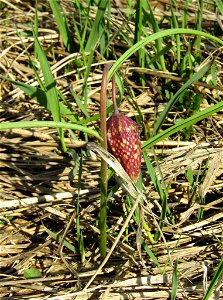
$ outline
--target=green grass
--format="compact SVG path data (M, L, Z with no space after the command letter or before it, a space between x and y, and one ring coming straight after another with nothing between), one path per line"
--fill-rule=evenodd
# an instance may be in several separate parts
M74 46L72 38L70 28L69 30L68 22L65 15L66 14L62 14L62 10L61 6L59 6L58 2L53 0L48 0L52 10L54 16L64 45L68 52L73 52L74 50Z
M20 121L16 122L9 122L1 123L0 126L0 130L8 130L16 128L37 128L42 127L66 129L71 129L84 132L88 134L93 135L99 139L100 140L101 139L100 135L96 131L86 127L76 124L74 124L66 122L46 121Z
M212 299L211 298L212 294L214 290L214 288L218 281L220 281L222 279L223 271L223 258L222 258L213 276L207 291L205 295L204 300Z
M118 101L122 104L122 98L133 98L132 105L137 113L136 119L140 126L144 126L145 121L143 111L134 99L137 94L125 79L126 66L131 64L137 67L154 70L173 72L185 81L181 84L172 83L170 79L157 80L158 84L156 87L162 103L162 111L153 116L153 130L148 136L143 132L143 140L142 147L144 162L144 171L150 175L151 183L158 195L161 211L157 213L156 228L152 227L148 220L141 219L139 207L133 209L136 199L133 191L125 200L125 207L127 212L132 214L131 222L122 230L126 235L125 241L129 241L129 233L137 237L139 225L146 233L143 238L139 238L138 248L142 247L155 266L159 268L160 272L164 272L156 256L158 254L149 247L162 239L162 231L167 221L173 226L177 221L169 204L169 192L172 183L166 184L154 147L157 143L173 136L183 137L190 141L193 125L211 117L223 109L223 101L214 100L207 108L202 108L202 95L197 95L194 89L194 84L201 82L206 83L207 77L212 79L208 83L213 86L218 84L216 57L221 54L219 48L223 46L223 42L221 38L214 34L215 29L209 31L203 27L203 15L206 1L198 0L199 9L195 17L194 29L191 29L188 19L188 13L191 1L185 1L182 19L178 14L177 2L172 0L169 12L171 17L164 17L158 20L149 1L137 1L134 8L132 1L128 1L129 10L124 13L125 21L123 27L117 26L112 18L111 1L86 1L86 5L78 1L73 1L73 12L70 16L66 14L60 2L49 0L50 9L66 55L78 51L81 58L70 63L64 73L76 70L74 80L69 87L69 93L63 93L52 71L52 65L59 56L55 59L41 38L40 24L36 10L32 28L33 53L29 54L29 62L38 85L36 86L8 76L0 77L19 88L29 97L34 99L50 113L50 120L4 122L0 123L0 131L16 128L34 128L41 127L56 128L59 137L63 152L68 152L64 137L68 132L73 139L83 139L88 143L91 139L102 141L103 136L98 124L100 117L99 111L91 112L89 108L91 104L89 93L92 87L89 83L89 78L96 69L96 74L101 74L102 67L108 60L115 60L108 74L108 82L115 75L120 96ZM102 162L101 183L100 187L102 196L100 216L101 244L101 259L105 260L107 251L107 235L108 229L106 212L111 191L106 189L109 184L107 169L107 162L116 174L120 171L116 164L107 157L107 161ZM76 205L76 230L78 249L83 264L85 260L85 244L80 217L81 207L79 196ZM189 185L189 193L192 200L197 199L192 197L198 184L202 184L202 172L195 175L189 167L186 174ZM78 189L81 189L82 180L83 154L76 153L72 155L74 161L78 161L73 171L73 178L78 174ZM171 299L177 299L177 291L179 287L178 260L173 266L173 275ZM212 292L223 271L221 261L210 283L205 299L209 299ZM148 85L149 78L144 75L132 79L144 90ZM120 186L124 186L128 190L130 186L135 192L143 192L143 179L140 183L142 189L136 190L132 183L121 178ZM125 50L120 51L113 42L116 38L125 44ZM182 116L172 120L171 114L179 108ZM205 216L205 212L201 207L196 215L199 221ZM74 90L75 79L83 82L81 89ZM222 17L223 11L220 0L214 2ZM107 117L112 113L113 106L107 101ZM205 42L213 47L207 54L204 47ZM148 155L148 149L152 149L153 163ZM205 199L200 199L200 204L206 205ZM39 68L34 64L35 58L39 64ZM29 49L24 46L24 51L29 53ZM155 170L154 163L158 170L158 174ZM92 6L94 7L92 18Z
M178 280L179 280L178 271L177 269L178 265L178 261L176 260L174 264L174 266L172 278L172 285L171 298L169 299L174 300L178 298L176 298L177 296Z

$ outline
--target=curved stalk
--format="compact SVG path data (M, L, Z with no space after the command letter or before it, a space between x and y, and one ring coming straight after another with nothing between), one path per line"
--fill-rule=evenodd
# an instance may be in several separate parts
M0 131L13 129L24 128L35 128L39 127L56 128L71 129L84 132L88 134L94 135L94 136L100 140L102 140L101 139L100 135L96 131L89 128L85 126L80 125L66 122L48 121L19 121L15 122L4 122L0 123Z

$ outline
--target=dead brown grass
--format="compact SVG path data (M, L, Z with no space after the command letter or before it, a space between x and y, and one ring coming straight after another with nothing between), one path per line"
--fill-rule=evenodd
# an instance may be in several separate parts
M0 141L0 257L0 294L2 299L149 299L170 299L173 264L178 259L179 283L177 299L202 299L204 292L223 254L222 233L223 210L222 183L223 164L222 151L222 115L218 114L196 126L197 131L189 142L181 142L179 136L156 145L156 152L165 182L170 184L169 205L176 222L175 227L166 220L163 230L164 239L153 245L149 244L145 231L141 232L161 266L163 273L156 267L142 247L142 253L138 252L135 233L131 231L131 226L135 227L134 220L130 222L128 240L123 236L105 266L86 290L86 286L99 267L100 263L98 246L99 232L96 221L99 213L99 161L94 161L89 157L84 157L80 196L80 221L85 243L86 259L82 265L78 254L65 246L62 254L58 251L59 243L53 233L62 235L76 208L78 191L77 175L71 183L69 175L75 164L70 157L62 152L56 130L46 128L29 130L19 129L1 132ZM29 34L30 28L27 24L33 21L34 11L31 1L7 1L2 1L0 37L1 53L0 65L1 73L10 78L37 85L33 70L29 67L27 53L33 60L33 41ZM71 83L75 91L81 95L84 69L76 69L66 73L64 62L68 66L73 58L80 58L80 53L68 54L62 48L53 18L46 1L39 1L39 22L44 22L39 30L41 42L48 51L48 57L52 63L52 69L61 92L65 95L79 114L69 90ZM0 82L0 122L26 120L42 120L50 118L49 113L3 78ZM160 83L165 74L149 70L138 69L130 63L122 68L128 88L136 90L136 100L145 118L152 123L155 109L153 99L159 95L156 85ZM124 201L126 193L120 189L110 201L108 221L109 227L108 248L111 247L128 213ZM155 225L150 211L157 217L161 209L159 197L143 164L143 175L148 204L143 207L144 218L151 226L150 230L154 233ZM89 80L89 114L94 115L98 110L101 73L101 62L96 62L92 69ZM215 90L204 84L194 86L198 91L217 100L222 96L221 71L222 63L219 58L219 85ZM184 174L189 166L197 175L200 167L204 176L203 186L199 186L192 192ZM147 72L151 83L146 90L134 82L132 73ZM79 150L86 146L81 134L75 142L67 135L66 140L68 148ZM24 279L23 271L33 266L42 272L43 277L34 279ZM66 235L66 240L72 245L77 245L75 220ZM122 104L122 110L130 116L136 114L126 97ZM223 299L221 281L216 289L214 299ZM81 289L77 289L77 278L64 263L64 259L79 276ZM203 220L196 220L197 212L202 207L205 213ZM182 81L176 74L167 74L173 80ZM207 200L204 205L198 203L199 196ZM27 33L27 37L19 37L18 33L23 30ZM148 152L155 166L153 151ZM208 161L208 170L203 168ZM161 103L158 110L164 108ZM65 1L64 8L69 7ZM204 106L210 105L204 101Z

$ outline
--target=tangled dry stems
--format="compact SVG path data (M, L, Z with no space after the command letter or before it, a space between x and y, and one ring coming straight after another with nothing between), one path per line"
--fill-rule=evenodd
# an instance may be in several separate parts
M175 226L167 222L162 230L164 238L154 245L148 243L145 231L140 232L157 258L164 275L154 264L144 250L138 251L136 234L132 230L121 238L105 266L87 289L83 290L100 266L98 244L99 232L96 222L99 210L99 160L93 161L89 156L84 157L81 187L79 194L81 207L80 216L80 223L85 242L86 260L84 264L80 264L80 257L71 246L76 244L76 225L74 221L67 233L62 255L78 274L82 291L76 291L77 279L64 264L58 251L59 241L55 233L62 235L71 217L75 211L78 192L77 175L71 183L69 175L75 164L69 156L62 153L56 130L48 129L15 129L1 133L0 180L1 195L0 208L0 258L0 293L3 298L13 296L19 299L81 299L133 299L169 299L174 262L178 259L179 283L177 299L201 299L205 288L222 256L222 176L223 172L221 134L222 128L221 113L200 124L192 142L179 142L177 138L157 144L156 151L159 162L158 175L161 169L165 182L172 185L169 194L169 205L176 220ZM2 49L0 65L1 71L7 77L37 86L32 68L29 67L27 54L32 55L33 38L18 35L20 31L31 30L27 23L33 21L34 11L28 1L18 5L14 0L9 4L5 1L7 10L0 13L5 26L1 26L1 43ZM58 62L53 61L51 67L61 92L68 97L75 111L80 114L73 100L69 90L70 83L77 93L81 93L85 69L65 71L65 67L70 65L73 60L82 58L79 53L69 54L61 47L57 31L52 29L53 18L48 8L44 13L39 12L39 17L48 19L47 26L39 30L40 40L46 49L53 44L52 54L58 55ZM3 78L1 84L1 100L0 121L41 120L50 118L49 113ZM151 83L146 90L134 82L132 73L145 71L135 68L130 62L123 67L124 78L130 88L136 91L136 100L146 120L153 122L155 108L153 100L158 92L156 87L163 75L151 70L150 79ZM108 221L109 231L109 239L108 248L111 248L128 214L124 204L126 192L120 188L110 200ZM158 195L143 164L143 176L147 200L146 205L142 206L144 219L151 227L151 232L156 229L151 213L158 217L161 209ZM91 75L88 80L89 94L89 114L93 115L98 112L102 61L92 65ZM203 185L194 190L194 198L184 175L189 166L197 174L200 166L204 166L207 161L209 167L204 176ZM202 94L209 95L217 100L222 96L222 84L215 89L211 89L206 86L197 87ZM33 279L24 279L23 272L31 266L40 270L44 277ZM73 141L68 134L65 140L68 148L80 149L85 147L85 143L79 134L79 140ZM136 114L126 97L120 108L130 116ZM204 208L205 218L199 221L196 216L200 207ZM206 197L206 204L199 204L193 200L199 196ZM221 82L221 62L219 58L218 82ZM153 152L148 150L148 154L155 165ZM113 18L121 22L120 16L114 13ZM220 284L216 289L216 298L220 292ZM129 227L136 228L132 218ZM160 103L158 110L162 111L164 103ZM116 182L111 181L110 189ZM95 10L91 9L94 17Z

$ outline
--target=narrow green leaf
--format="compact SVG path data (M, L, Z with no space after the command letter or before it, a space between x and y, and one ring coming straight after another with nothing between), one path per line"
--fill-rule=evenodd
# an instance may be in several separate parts
M83 88L84 101L85 111L87 107L87 103L88 97L87 98L88 93L88 90L87 83L91 69L94 56L94 51L93 47L90 51L90 54L88 58L86 69L84 77Z
M40 104L44 107L49 110L50 109L49 106L47 99L46 93L40 89L34 86L29 85L19 81L15 81L9 78L6 78L4 79L12 83L17 87L23 91L24 93L32 98L37 100L39 104Z
M59 122L61 121L61 117L60 108L56 84L47 59L45 54L40 44L37 36L36 35L34 29L33 32L35 49L37 53L41 68L43 75L44 78L46 91L47 101L54 121ZM64 134L62 128L58 128L58 134L59 134L63 150L65 151L67 150L64 139Z
M63 16L61 12L62 9L61 9L56 0L48 0L52 10L61 36L64 44L66 48L69 52L73 52L74 50L74 46L73 44L71 35L65 15Z
M191 187L194 187L194 177L193 170L190 166L186 171L186 177Z
M223 274L223 258L222 258L219 264L217 269L214 274L210 284L208 288L207 292L204 298L204 300L206 300L210 299L211 296L213 292L215 286L219 279L222 278Z
M33 29L36 35L37 37L38 35L38 27L39 29L38 22L39 24L38 19L38 0L35 0L35 10L34 23L34 27ZM34 50L35 52L35 56L36 54L36 50Z
M218 74L216 62L213 62L212 66L211 67L211 74L212 78L211 80L215 86L216 84L217 86L217 74Z
M118 69L127 59L141 48L150 43L160 38L162 38L168 36L180 34L192 35L196 35L204 37L211 40L212 41L214 41L223 46L223 40L220 39L210 34L201 31L190 29L181 28L177 28L175 29L169 29L157 32L141 40L126 51L116 62L111 68L108 74L108 80L110 80L114 73L116 73Z
M38 58L40 63L44 78L46 88L46 92L48 104L53 117L54 121L61 121L61 119L59 103L57 91L56 84L47 59L45 54L42 48L34 31L33 31L35 47L38 54Z
M176 42L176 48L177 60L178 64L180 64L181 58L181 42L179 34L178 36L177 34L175 38ZM172 4L171 6L171 20L173 28L179 28L178 20L174 11L173 12Z
M134 43L136 43L141 39L142 31L142 21L143 17L142 10L142 0L138 0L136 3L136 9L135 26L134 39Z
M85 49L86 52L90 52L91 49L94 49L99 39L102 35L104 31L104 22L103 22L106 9L108 2L107 0L101 0L98 5L98 8L95 20L90 33Z
M189 9L190 0L189 1L187 0L185 2L185 3L183 11L182 24L182 28L186 28L188 25L188 21L189 15L188 11Z
M45 228L47 232L52 238L60 243L61 242L61 238L62 238L60 234L58 233L56 233L52 231L48 228ZM69 242L65 240L64 241L63 243L64 247L65 247L71 251L76 254L77 252L75 247Z
M199 71L194 74L176 93L168 103L165 108L160 115L160 116L156 122L154 128L154 134L157 134L162 125L166 118L166 117L171 109L173 107L181 93L184 91L195 82L196 82L201 78L203 77L206 72L210 69L212 62L213 61L208 61L203 67L199 69Z
M48 121L20 121L18 122L4 122L0 123L0 131L4 130L8 130L16 128L35 128L39 127L58 128L71 129L84 132L85 133L92 135L101 140L101 138L97 131L91 129L87 127L81 126L81 125L62 122Z
M178 264L178 260L176 260L174 264L174 268L172 278L172 287L171 296L171 300L175 300L177 295L178 283L178 269L177 271Z
M157 177L156 173L154 169L150 160L145 151L143 151L143 157L146 164L147 169L150 175L150 177L153 183L155 188L158 193L160 198L163 199L165 198L165 192L163 190L159 180Z
M157 265L158 270L159 268L160 273L162 273L162 270L160 265L157 259L152 251L144 241L143 240L142 245L144 248L144 249L147 253L153 262L156 267Z
M142 150L145 150L150 147L154 145L158 142L187 127L198 122L199 121L204 119L213 114L218 112L223 109L223 102L220 102L216 104L202 111L201 111L186 119L178 122L174 125L160 133L156 135L147 141L142 144Z
M223 9L222 0L215 0L215 2L218 8L221 13L222 17L223 15Z
M83 113L85 116L85 117L89 118L89 115L85 106L82 102L80 98L79 97L72 88L70 90L72 95L74 98L76 103L79 108Z
M156 40L156 44L157 54L159 53L159 59L161 67L164 70L166 70L164 55L162 53L163 45L163 41L161 37ZM147 4L149 9L149 13L148 17L151 19L151 23L153 28L154 33L160 31L158 23L154 15L153 9L151 8L150 3L148 0ZM147 9L144 11L147 12Z
M46 109L50 110L49 103L47 100L47 97L46 92L34 86L29 85L21 82L19 81L15 81L9 78L1 77L0 75L0 78L4 78L4 79L9 81L15 85L23 91L24 93L32 98L37 100L39 104L46 108ZM74 115L64 104L59 102L60 110L61 115L68 118L71 122L76 123L77 120Z

